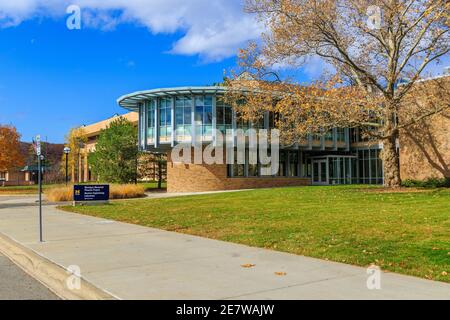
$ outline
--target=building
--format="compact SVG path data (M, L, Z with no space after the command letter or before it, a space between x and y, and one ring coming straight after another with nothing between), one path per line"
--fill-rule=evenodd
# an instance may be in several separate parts
M180 88L159 89L137 92L119 98L118 103L125 108L139 113L139 143L142 150L153 152L163 152L168 155L167 182L169 192L182 192L224 190L288 186L349 184L356 183L383 184L383 170L380 155L381 145L375 142L371 143L362 140L357 129L335 129L322 136L310 134L306 139L293 147L280 150L280 169L277 175L271 176L261 175L261 165L251 165L248 160L248 147L245 164L238 164L235 158L235 164L195 164L175 163L171 158L171 151L178 143L189 143L200 138L204 147L214 141L216 129L224 133L227 129L272 128L273 115L266 113L263 124L251 124L238 121L234 110L221 101L226 88L220 87L184 87Z
M193 141L201 140L203 147L216 140L215 133L219 129L223 134L227 129L272 128L273 115L266 112L263 123L251 124L237 120L236 112L222 102L225 87L185 87L140 91L126 95L118 99L118 105L139 114L139 141L140 149L152 152L164 152L168 155L167 182L169 192L183 192L308 185L363 184L383 184L383 165L380 155L383 145L375 141L363 140L358 129L335 129L324 135L310 135L303 141L292 147L280 150L279 174L271 176L262 175L262 166L249 164L248 146L244 165L236 163L230 165L222 164L193 164L177 163L171 160L171 151L177 144L184 143L194 145ZM450 178L450 118L446 115L436 115L419 122L416 128L407 132L401 131L399 145L401 174L403 179Z
M21 142L20 145L20 151L24 160L25 166L18 166L14 168L11 168L6 171L0 171L0 186L23 186L37 184L38 178L38 173L37 160L31 143ZM55 144L44 142L42 144L42 151L45 158L42 167L44 183L58 183L63 181L60 171L60 161L63 151L64 145L60 144Z
M93 124L87 125L82 126L83 131L86 139L87 140L78 156L77 166L78 166L77 170L73 170L72 171L72 181L87 182L95 180L92 174L88 159L88 154L94 151L99 136L102 130L106 129L112 122L116 120L120 117L124 118L137 126L138 124L138 114L134 112L131 112L121 116L117 114L112 117L102 121ZM78 173L76 175L75 171Z
M83 131L86 139L87 140L78 156L77 166L77 170L72 170L72 181L88 182L97 180L92 173L88 158L89 153L94 152L101 131L107 128L114 121L120 117L124 118L138 127L138 113L133 111L123 115L117 114L110 118L93 124L82 126ZM146 173L142 175L141 180L148 181L154 181L158 180L158 175L159 173L157 161L149 161L145 159L144 163L139 162L138 166L138 170ZM162 168L163 180L165 179L165 168Z
M20 170L15 169L11 169L7 171L0 171L0 186L16 186L29 185L33 184L33 183L30 178L29 173L25 172L23 172Z

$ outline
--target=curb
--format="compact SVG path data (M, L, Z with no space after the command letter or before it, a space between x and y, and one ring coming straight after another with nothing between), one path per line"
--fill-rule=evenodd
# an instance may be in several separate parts
M0 252L7 257L28 274L40 282L59 297L64 300L118 300L118 298L107 292L95 286L80 276L81 285L81 289L77 290L71 290L67 288L66 282L71 273L63 267L52 262L46 258L40 255L31 249L27 248L4 234L0 232Z

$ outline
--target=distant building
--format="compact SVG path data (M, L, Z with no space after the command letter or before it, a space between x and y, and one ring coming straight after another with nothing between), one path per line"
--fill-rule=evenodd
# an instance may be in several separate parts
M93 174L89 164L88 155L94 151L101 131L105 129L114 121L121 117L133 123L137 128L138 124L138 113L134 112L131 112L123 115L115 115L108 119L82 127L85 133L87 140L79 156L78 163L78 177L72 177L73 181L86 182L98 180ZM146 173L144 177L141 177L141 180L157 180L158 170L158 165L155 160L150 166L150 168L145 168ZM163 170L163 179L165 179L165 166Z
M17 186L32 185L37 183L37 176L38 172L36 155L32 152L32 143L20 142L20 150L25 161L25 166L11 168L6 171L0 171L0 186ZM60 161L63 151L64 145L60 144L43 143L43 154L45 158L43 166L43 178L45 183L53 183L60 182L62 178L60 174Z

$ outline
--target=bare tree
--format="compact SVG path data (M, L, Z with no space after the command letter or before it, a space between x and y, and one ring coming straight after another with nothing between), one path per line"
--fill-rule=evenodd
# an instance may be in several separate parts
M425 75L428 66L435 63L449 52L448 21L449 2L442 0L418 1L412 0L375 0L371 1L353 0L247 0L246 11L257 15L267 28L259 44L252 43L240 52L239 70L228 83L230 87L228 101L238 108L243 116L249 118L261 116L262 111L272 111L280 115L278 125L284 134L286 140L301 139L308 132L323 132L334 127L361 127L366 129L366 133L383 143L384 179L386 186L395 187L400 185L399 155L396 145L401 130L406 130L426 118L449 109L448 82L444 79L436 79L431 85L420 81ZM299 68L312 57L318 57L331 67L329 73L313 84L304 87L288 79L283 79L276 73L277 67ZM408 102L420 100L420 108L408 108Z

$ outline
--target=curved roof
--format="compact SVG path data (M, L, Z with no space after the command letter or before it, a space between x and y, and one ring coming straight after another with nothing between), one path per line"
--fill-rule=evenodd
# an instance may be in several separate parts
M122 107L132 111L137 111L138 107L138 103L152 98L168 96L186 95L197 94L209 94L222 93L226 91L225 87L217 86L202 86L200 87L187 87L165 88L149 90L139 91L129 94L123 96L118 99L117 103Z

